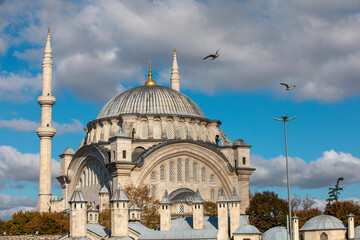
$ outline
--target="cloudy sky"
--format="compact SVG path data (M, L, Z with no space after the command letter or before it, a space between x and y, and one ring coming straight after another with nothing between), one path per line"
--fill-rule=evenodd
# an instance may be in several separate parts
M148 60L153 60L154 77L158 84L169 86L173 49L176 45L181 79L181 91L190 97L200 106L207 118L222 120L221 127L232 141L241 138L252 146L252 166L257 168L251 179L251 191L275 190L282 197L286 197L286 185L283 126L271 118L287 114L298 118L288 123L288 137L292 192L302 197L311 196L322 201L327 198L328 187L335 184L338 177L344 176L342 198L360 198L359 188L360 150L358 145L360 136L360 111L360 2L356 0L340 1L336 0L204 1L148 1L144 0L128 1L74 1L62 0L34 1L0 0L0 203L0 218L6 218L19 209L33 209L36 204L38 174L39 140L35 132L40 120L40 108L36 99L41 93L41 65L48 25L51 31L54 67L53 76L53 94L57 99L53 112L53 119L57 132L53 140L53 178L59 174L59 156L66 147L77 149L84 135L83 127L96 116L106 102L114 95L126 89L143 84L147 74ZM220 58L203 62L202 58L220 48ZM297 88L286 92L280 82L295 84ZM62 195L59 186L54 179L53 192Z

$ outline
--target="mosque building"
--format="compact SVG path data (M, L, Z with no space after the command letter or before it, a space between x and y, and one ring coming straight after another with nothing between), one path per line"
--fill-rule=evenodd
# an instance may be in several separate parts
M148 78L144 85L129 89L118 94L108 101L99 113L95 120L90 121L85 128L86 136L76 150L67 147L60 156L60 174L57 178L62 188L62 199L51 193L51 141L56 132L52 124L52 107L57 99L51 95L52 75L52 55L49 29L43 62L43 81L42 94L38 99L41 109L41 126L37 128L37 133L40 138L40 166L38 212L53 212L68 211L70 215L70 232L59 239L89 239L93 240L108 239L180 239L257 240L288 239L288 233L284 227L273 228L262 234L249 221L244 212L249 205L249 178L255 170L250 164L250 146L242 139L231 142L220 128L221 121L208 119L194 101L180 92L180 79L175 48L170 79L171 88L157 85L152 76L151 61L149 68ZM297 217L293 218L293 240L328 239L345 239L346 229L341 221L330 216L319 216L310 220L299 230ZM148 186L152 198L160 201L160 230L149 229L140 223L141 211L137 206L131 206L123 187L132 186L137 187ZM111 209L111 229L107 229L98 223L99 215L104 209ZM204 201L217 202L217 216L211 217L204 216ZM359 229L354 227L354 215L349 215L348 239L360 239ZM192 217L172 219L173 215L187 215Z

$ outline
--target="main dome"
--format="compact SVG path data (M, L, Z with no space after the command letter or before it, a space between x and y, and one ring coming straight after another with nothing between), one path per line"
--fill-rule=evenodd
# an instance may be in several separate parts
M156 86L141 86L129 89L113 97L102 109L97 117L99 119L128 114L159 115L176 115L200 118L205 118L205 116L201 110L190 98L175 90L167 87L155 85Z

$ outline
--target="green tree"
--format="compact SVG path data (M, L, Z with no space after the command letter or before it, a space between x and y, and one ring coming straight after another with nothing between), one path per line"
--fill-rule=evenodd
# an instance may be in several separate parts
M339 177L337 181L337 185L336 183L335 187L330 187L329 190L328 195L329 193L329 198L326 200L328 201L327 205L331 204L333 201L337 202L338 200L338 196L340 195L340 191L344 191L342 190L344 189L339 186L339 182L344 180L344 178L343 177Z
M282 199L278 198L277 194L271 191L265 191L262 193L257 193L251 198L249 206L246 211L246 214L249 214L250 222L255 226L261 231L263 232L273 227L278 226L286 226L286 217L288 213L288 205L286 201Z
M150 189L146 186L141 187L137 187L137 188L132 185L128 185L127 187L126 185L125 191L132 205L136 205L142 209L143 210L142 214L141 223L148 227L149 228L154 229L159 227L160 225L160 216L158 212L159 206L159 202L158 200L154 200L150 195Z
M348 201L340 201L334 202L326 206L325 210L325 214L334 216L335 217L339 219L343 222L346 227L347 225L347 216L351 213L355 215L355 226L360 225L360 205L357 203L351 200L346 200Z

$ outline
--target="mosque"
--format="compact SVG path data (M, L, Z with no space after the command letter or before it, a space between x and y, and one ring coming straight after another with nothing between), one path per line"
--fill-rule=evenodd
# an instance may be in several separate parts
M245 212L249 204L249 178L255 170L250 164L250 146L242 139L231 142L220 128L221 121L208 119L194 101L180 92L180 79L175 48L173 57L172 70L170 78L171 88L157 85L152 76L151 62L150 62L148 78L144 85L132 88L122 92L110 99L101 110L95 120L90 121L85 128L86 136L76 151L68 147L60 156L60 174L57 178L62 188L62 199L51 193L51 141L56 132L52 124L52 107L57 99L51 94L52 84L52 54L49 29L47 37L43 62L43 77L42 94L38 99L41 109L41 126L36 129L40 140L39 198L36 211L45 212L70 211L70 232L60 239L217 239L259 240L288 239L287 230L282 227L274 228L263 234L250 224ZM136 187L146 186L150 189L151 197L160 201L160 230L149 229L140 223L141 211L137 206L131 206L123 188L129 185ZM328 216L323 219L315 219L299 231L297 217L293 219L294 240L325 239L345 239L346 229L340 220ZM111 209L111 230L98 224L98 214L105 209ZM204 201L217 202L218 217L204 217ZM349 226L349 239L354 239L354 225ZM176 215L191 215L191 217L172 219ZM319 221L329 227L325 231ZM354 221L353 216L349 216L349 222Z

